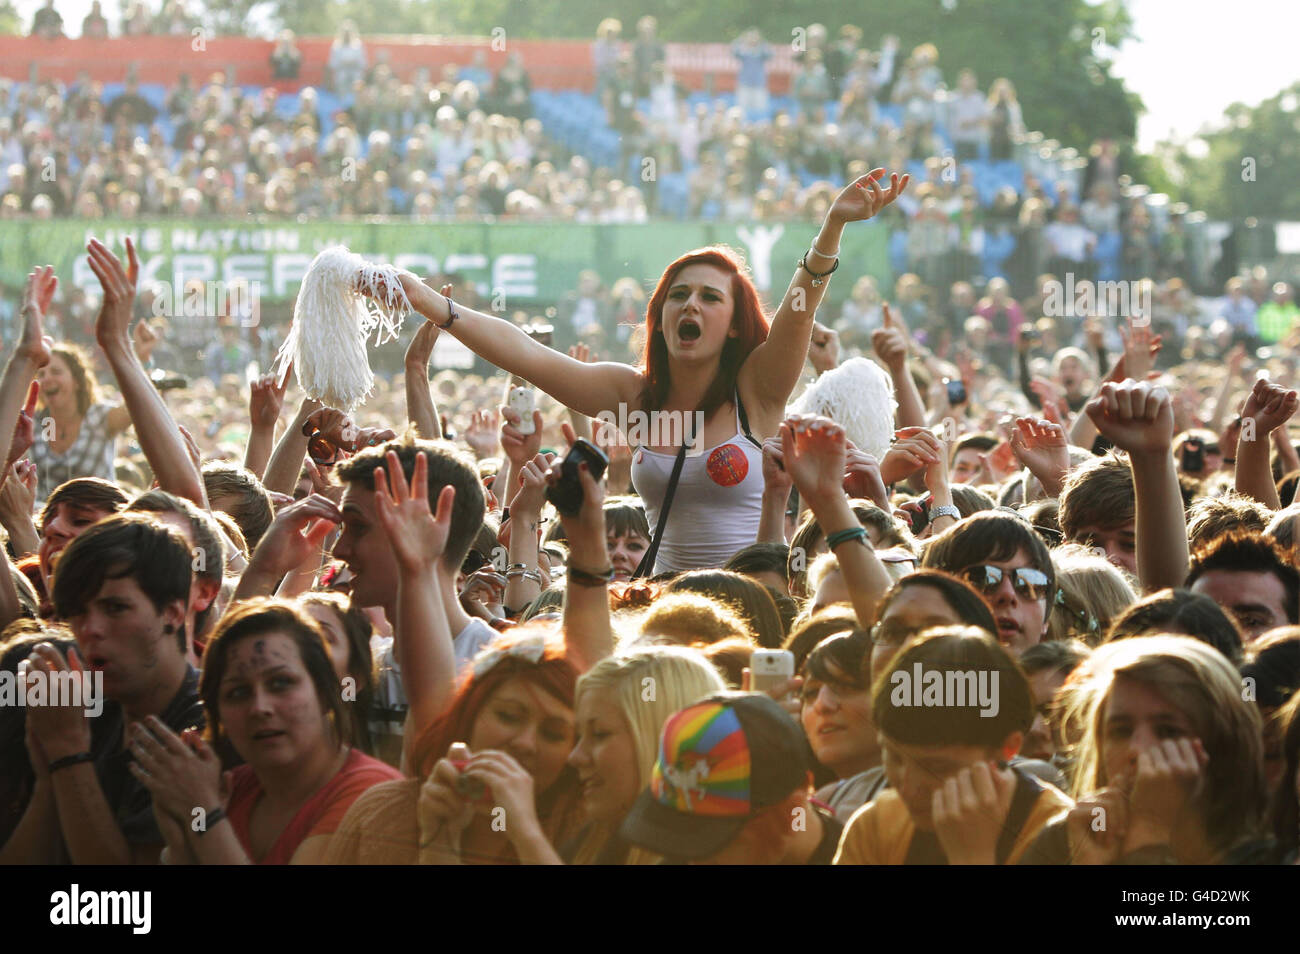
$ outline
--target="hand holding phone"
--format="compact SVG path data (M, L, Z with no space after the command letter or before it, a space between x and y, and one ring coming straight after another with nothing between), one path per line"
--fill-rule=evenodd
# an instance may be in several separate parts
M558 482L547 490L547 498L564 516L576 516L582 508L584 497L579 471L579 464L586 463L593 479L599 481L603 476L608 464L608 457L585 438L579 438L573 444L561 465L561 473Z

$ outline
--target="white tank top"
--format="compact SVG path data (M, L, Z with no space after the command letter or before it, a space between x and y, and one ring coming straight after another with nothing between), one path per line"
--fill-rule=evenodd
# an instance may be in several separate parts
M737 410L736 434L723 443L700 454L686 455L655 564L650 573L677 572L722 566L734 553L756 541L760 521L763 486L761 450L744 435ZM652 536L655 529L677 454L662 454L640 446L633 454L632 483L642 500Z

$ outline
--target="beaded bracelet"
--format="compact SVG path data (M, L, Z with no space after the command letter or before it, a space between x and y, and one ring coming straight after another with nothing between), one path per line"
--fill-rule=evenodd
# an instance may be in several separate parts
M856 526L832 533L827 536L827 549L833 551L838 545L851 540L855 540L866 543L866 529L860 526Z
M824 284L826 278L836 271L840 263L840 259L836 258L833 265L828 271L820 273L813 271L806 263L806 255L798 261L798 266L808 272L813 278L812 285L817 286Z

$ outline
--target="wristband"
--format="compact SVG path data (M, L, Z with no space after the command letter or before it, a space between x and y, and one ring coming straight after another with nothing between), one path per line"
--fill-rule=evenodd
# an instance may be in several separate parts
M449 328L457 320L459 316L451 299L447 296L443 295L449 309L449 318L445 324L433 323L439 328L445 330Z
M77 764L93 762L94 760L92 754L87 751L63 757L55 760L49 763L48 770L51 773Z
M836 258L833 265L828 271L820 273L814 271L806 265L806 255L797 262L798 266L809 273L813 278L812 285L817 286L824 284L826 278L836 271L839 265L839 259Z
M573 566L567 567L567 579L577 585L591 587L604 587L612 580L615 572L611 564L608 568L595 572L584 571Z
M218 806L206 812L204 826L195 833L201 837L222 820L226 820L228 817L224 807Z
M535 570L530 570L526 569L507 569L504 575L509 579L521 578L531 580L541 587L542 579L539 571Z
M816 247L815 240L810 246L810 250L826 258L836 259L838 257L840 249L838 247L834 253L825 253Z
M853 540L857 540L866 544L866 530L861 526L856 526L835 532L827 536L827 544L828 550L832 551L840 544Z

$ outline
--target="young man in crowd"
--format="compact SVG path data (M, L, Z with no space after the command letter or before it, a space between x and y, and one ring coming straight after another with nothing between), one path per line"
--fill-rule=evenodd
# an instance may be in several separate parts
M1186 583L1187 589L1210 597L1234 617L1242 632L1243 638L1248 644L1268 630L1300 621L1300 572L1278 545L1258 532L1237 531L1217 538L1194 554Z
M190 547L178 531L142 514L110 516L82 534L61 554L53 585L54 609L70 624L78 648L66 658L48 643L38 645L29 658L29 666L49 678L55 674L88 672L107 700L97 718L90 718L84 692L80 704L40 705L27 708L30 755L37 778L25 816L0 854L0 863L156 864L165 840L157 828L150 793L130 772L132 735L159 723L176 733L205 724L198 692L198 673L186 660L186 622L191 585Z

